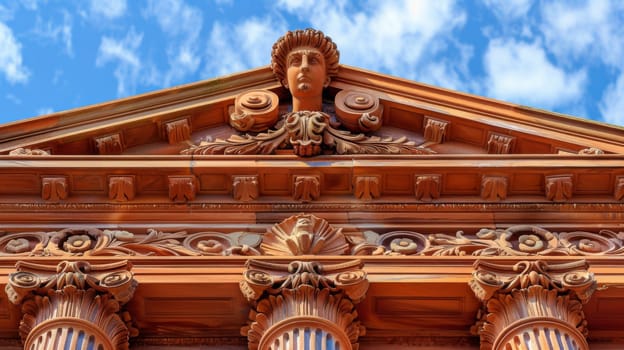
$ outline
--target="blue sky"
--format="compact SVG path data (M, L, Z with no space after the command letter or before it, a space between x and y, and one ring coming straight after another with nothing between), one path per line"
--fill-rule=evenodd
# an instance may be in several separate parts
M624 1L568 1L490 0L457 2L437 0L409 1L275 0L271 1L185 0L21 0L0 0L0 123L65 110L241 71L269 64L272 43L287 30L310 27L322 30L338 44L342 63L443 87L624 126Z

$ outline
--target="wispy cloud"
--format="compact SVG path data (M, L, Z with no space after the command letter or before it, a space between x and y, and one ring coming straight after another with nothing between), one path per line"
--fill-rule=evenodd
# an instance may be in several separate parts
M6 79L11 83L25 83L28 81L30 74L29 70L23 65L22 58L21 43L15 38L11 29L7 25L0 21L0 72L4 73Z
M485 5L489 7L496 16L501 19L507 21L510 19L515 19L522 18L528 13L532 6L535 0L506 0L502 1L498 0L484 0Z
M72 16L66 11L62 11L63 22L59 24L53 22L53 20L43 22L42 18L38 16L33 33L37 36L49 41L55 42L60 41L65 49L65 53L71 57L73 55L72 32Z
M5 98L10 101L14 104L19 105L22 103L22 100L18 97L11 93L9 93L5 95Z
M206 50L206 64L202 73L204 77L213 77L232 73L269 64L272 44L286 31L286 24L277 18L266 17L262 18L251 18L239 23L233 23L227 24L216 22L213 25Z
M96 61L96 66L100 67L110 62L116 64L114 74L117 80L117 92L118 96L125 96L135 92L137 83L140 81L143 64L139 57L139 48L143 38L143 34L138 33L132 28L123 39L118 39L112 38L106 36L102 37Z
M200 9L190 6L182 0L150 0L145 11L146 16L155 18L161 29L168 39L166 51L168 59L169 67L163 78L163 85L168 86L196 72L201 62L199 51L198 39L203 25L203 15Z
M530 43L520 42L513 39L495 39L490 42L484 57L484 65L487 76L486 81L486 91L489 96L515 102L543 108L551 108L575 101L581 98L584 91L587 76L584 70L568 72L554 65L548 58L544 49L539 42Z
M116 19L123 16L126 12L127 8L127 4L126 0L90 0L90 12L93 16L98 17L102 17L106 19L111 20Z
M609 123L619 125L624 125L624 74L623 72L616 81L608 86L599 104L599 108L603 120Z

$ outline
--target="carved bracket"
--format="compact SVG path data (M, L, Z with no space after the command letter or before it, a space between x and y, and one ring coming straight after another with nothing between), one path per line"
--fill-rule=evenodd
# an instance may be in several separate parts
M381 176L377 175L369 175L367 176L356 176L354 179L354 189L355 197L361 200L365 201L369 201L373 199L381 197Z
M551 176L545 176L545 188L547 200L548 199L552 201L561 202L566 201L571 199L573 194L573 179L572 175L555 175Z
M189 118L180 119L171 121L165 123L164 128L164 133L166 136L169 144L175 144L189 140L190 140L191 136L191 127Z
M437 174L431 174L427 175L415 175L415 193L416 199L427 202L429 202L440 197L441 191L441 175Z
M169 197L171 201L176 202L185 202L194 200L198 189L196 176L190 175L183 175L179 176L175 175L168 176L169 190Z
M67 199L69 196L69 187L67 177L63 176L43 176L42 179L42 185L41 196L43 200L51 201L55 202L61 200Z
M446 121L429 117L425 118L424 134L424 138L426 142L431 143L443 143L447 134L447 130L450 123Z
M320 175L296 175L293 179L293 199L304 202L310 202L319 198L321 193Z
M622 201L624 198L624 176L618 176L615 181L614 192L614 198L619 201Z
M241 329L241 334L248 337L250 350L265 349L276 349L278 344L291 343L301 344L302 348L357 349L359 336L364 334L364 327L360 324L355 306L364 298L368 288L368 281L361 262L357 260L339 264L325 265L315 262L294 261L288 264L280 264L261 261L249 260L240 285L241 291L252 306L249 316L248 325Z
M259 194L259 184L257 175L251 176L232 176L232 184L233 198L238 201L246 202L254 200L258 198Z
M489 138L487 144L487 152L490 154L508 154L512 153L513 148L516 138L512 136L491 132L490 131Z
M57 343L59 348L66 348L77 340L79 332L83 334L83 344L87 347L107 350L128 349L129 336L137 336L137 330L131 327L129 314L121 315L120 306L128 302L132 297L137 285L130 270L132 265L126 261L100 265L92 265L85 261L68 262L64 261L55 266L51 266L21 261L16 264L16 272L9 275L9 280L5 289L10 301L17 305L22 305L23 318L20 324L20 333L26 349L41 350L48 350L46 339L51 339ZM75 320L68 323L68 319Z
M508 182L507 177L501 176L483 176L481 183L481 198L487 200L494 201L505 200L507 196Z
M540 343L567 344L564 348L589 349L585 337L587 333L586 324L581 304L587 302L596 288L596 282L592 273L588 273L588 264L584 260L570 263L552 264L539 261L522 261L512 265L503 265L480 261L476 262L473 277L469 284L476 296L483 302L484 310L473 331L481 336L481 349L491 349L508 348L507 344L514 344L534 341ZM556 345L553 349L561 349Z
M108 179L109 186L108 187L108 195L109 199L121 202L132 201L135 197L135 177L131 175L126 175L122 176L110 176Z
M98 154L103 155L113 155L120 154L124 151L123 141L120 133L117 133L108 135L97 137L93 139Z

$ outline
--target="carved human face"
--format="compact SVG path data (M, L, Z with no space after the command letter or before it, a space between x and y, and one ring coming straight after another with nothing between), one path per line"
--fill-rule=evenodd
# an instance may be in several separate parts
M327 75L325 61L324 57L319 50L312 48L299 48L290 52L287 59L287 86L293 96L297 97L314 96L322 95L322 89L329 84L330 79Z

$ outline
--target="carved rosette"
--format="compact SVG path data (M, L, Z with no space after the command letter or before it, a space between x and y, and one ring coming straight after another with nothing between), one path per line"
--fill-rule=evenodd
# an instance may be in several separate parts
M328 222L313 215L299 214L291 217L272 227L263 237L261 248L265 255L284 255L288 256L303 255L344 255L350 247L340 229L336 229L330 226Z
M250 350L307 349L358 349L358 338L366 331L359 321L355 305L364 298L368 288L366 273L361 269L363 265L359 260L333 265L322 265L316 262L293 261L289 265L250 260L240 285L241 290L252 306L249 316L248 325L241 329L241 334L247 336Z
M588 273L588 265L584 260L570 263L550 264L539 261L522 261L512 266L496 264L477 260L470 286L475 294L484 304L482 314L474 329L481 338L481 349L527 349L535 347L539 344L542 349L589 349L586 339L587 331L582 305L587 302L596 288L596 282L592 273Z
M121 311L121 306L129 301L132 297L137 285L130 270L132 265L126 261L100 265L92 265L84 261L73 262L63 261L57 267L21 261L16 266L17 272L10 274L5 290L11 303L22 306L23 317L20 323L20 335L27 350L68 349L74 350L85 349L120 350L129 348L129 337L137 335L137 330L132 328L130 314Z

